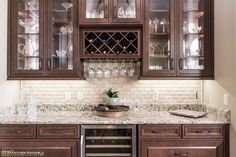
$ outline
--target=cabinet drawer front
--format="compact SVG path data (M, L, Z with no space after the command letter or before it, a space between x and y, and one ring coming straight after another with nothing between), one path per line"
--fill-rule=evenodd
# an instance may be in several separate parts
M183 125L183 138L224 138L224 125Z
M1 125L0 128L0 138L12 138L10 139L15 138L36 138L36 126L32 125Z
M79 126L77 125L39 125L37 129L37 137L40 138L78 138L79 136Z
M217 155L217 150L213 147L209 147L203 148L205 147L193 148L187 148L175 147L177 148L171 147L150 147L148 150L148 157L160 157L158 156L163 157L216 157Z
M139 126L140 138L181 138L181 125L141 125Z

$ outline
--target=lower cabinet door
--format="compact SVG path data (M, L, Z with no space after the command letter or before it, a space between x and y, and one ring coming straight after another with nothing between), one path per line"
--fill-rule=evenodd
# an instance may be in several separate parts
M224 149L223 144L224 144L223 140L210 140L212 141L206 140L156 140L150 140L144 139L146 140L140 140L139 145L139 157L224 157Z
M10 142L2 142L0 143L1 147L1 157L78 157L78 151L77 146L78 148L77 142L48 142L43 141L29 142L12 141Z

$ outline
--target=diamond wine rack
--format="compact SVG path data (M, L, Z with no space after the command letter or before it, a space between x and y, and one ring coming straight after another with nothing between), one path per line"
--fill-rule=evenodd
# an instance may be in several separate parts
M140 30L128 30L122 31L118 30L106 31L90 31L84 30L83 33L83 49L82 58L85 59L113 59L111 58L118 59L140 59L141 55L140 54Z

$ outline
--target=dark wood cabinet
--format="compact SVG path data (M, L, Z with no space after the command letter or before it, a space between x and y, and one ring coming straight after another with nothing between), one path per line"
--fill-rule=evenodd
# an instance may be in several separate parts
M229 157L229 125L139 125L139 157L158 157L156 156L167 157L185 156L194 157Z
M75 79L84 79L83 75L84 61L101 59L106 60L112 59L133 60L140 62L141 74L140 79L214 79L214 15L213 0L104 0L66 0L62 1L54 0L9 0L8 37L8 79Z
M79 144L80 138L80 125L0 125L0 143L1 157L8 157L12 156L13 157L20 156L24 157L28 156L33 157L33 156L44 157L80 157L80 148Z
M19 0L9 0L9 25L8 52L8 79L40 79L77 78L81 76L79 65L79 56L77 42L78 31L77 27L78 21L77 14L77 0L55 1L57 0L37 0L33 1Z
M145 8L144 41L147 41L144 43L143 64L143 76L147 78L158 78L162 79L175 78L183 78L214 79L214 29L213 25L214 17L214 9L213 0L163 0L148 0L145 4Z
M46 141L40 140L42 141L32 141L28 142L24 141L10 141L0 142L1 154L2 157L19 156L29 156L48 157L78 157L77 146L78 148L77 142L73 141L52 141L44 140Z
M142 1L140 0L80 0L79 7L80 5L79 14L80 20L80 24L94 24L98 25L107 24L141 24L142 18L142 6L141 8Z

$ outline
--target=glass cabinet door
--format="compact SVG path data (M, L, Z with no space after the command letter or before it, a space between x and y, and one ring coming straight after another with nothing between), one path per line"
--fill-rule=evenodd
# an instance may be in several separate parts
M211 45L210 40L210 20L209 16L210 12L209 5L208 7L209 0L181 0L180 24L181 28L180 29L181 33L180 40L180 54L179 65L180 73L188 73L204 75L210 70L208 65L212 64L210 61L212 56L210 55L211 53L210 49Z
M149 0L148 7L149 5L148 14L149 16L146 22L147 29L146 27L147 41L146 50L147 52L145 56L144 63L145 67L144 71L145 75L164 76L174 75L174 60L173 41L174 41L172 32L173 26L172 19L173 15L172 8L173 7L172 0Z
M135 22L140 22L141 15L141 4L140 0L113 0L113 22L126 22L130 23Z
M74 8L76 7L72 0L51 0L49 4L49 12L51 13L49 17L48 32L48 37L49 41L47 46L48 48L47 70L53 72L58 72L63 71L69 73L75 70L75 65L74 61L75 55L74 50L75 52L75 45L74 47L75 37L74 12Z
M42 46L41 37L40 32L41 34L42 28L40 23L41 19L41 13L40 8L42 4L42 0L19 0L14 2L17 4L17 9L15 13L17 14L17 19L16 23L17 27L17 33L16 42L17 40L16 47L16 51L17 53L13 55L16 60L16 71L38 72L43 69L42 68L42 57L41 50Z
M91 23L105 23L109 21L108 16L109 16L108 7L108 0L81 0L80 3L80 22Z

